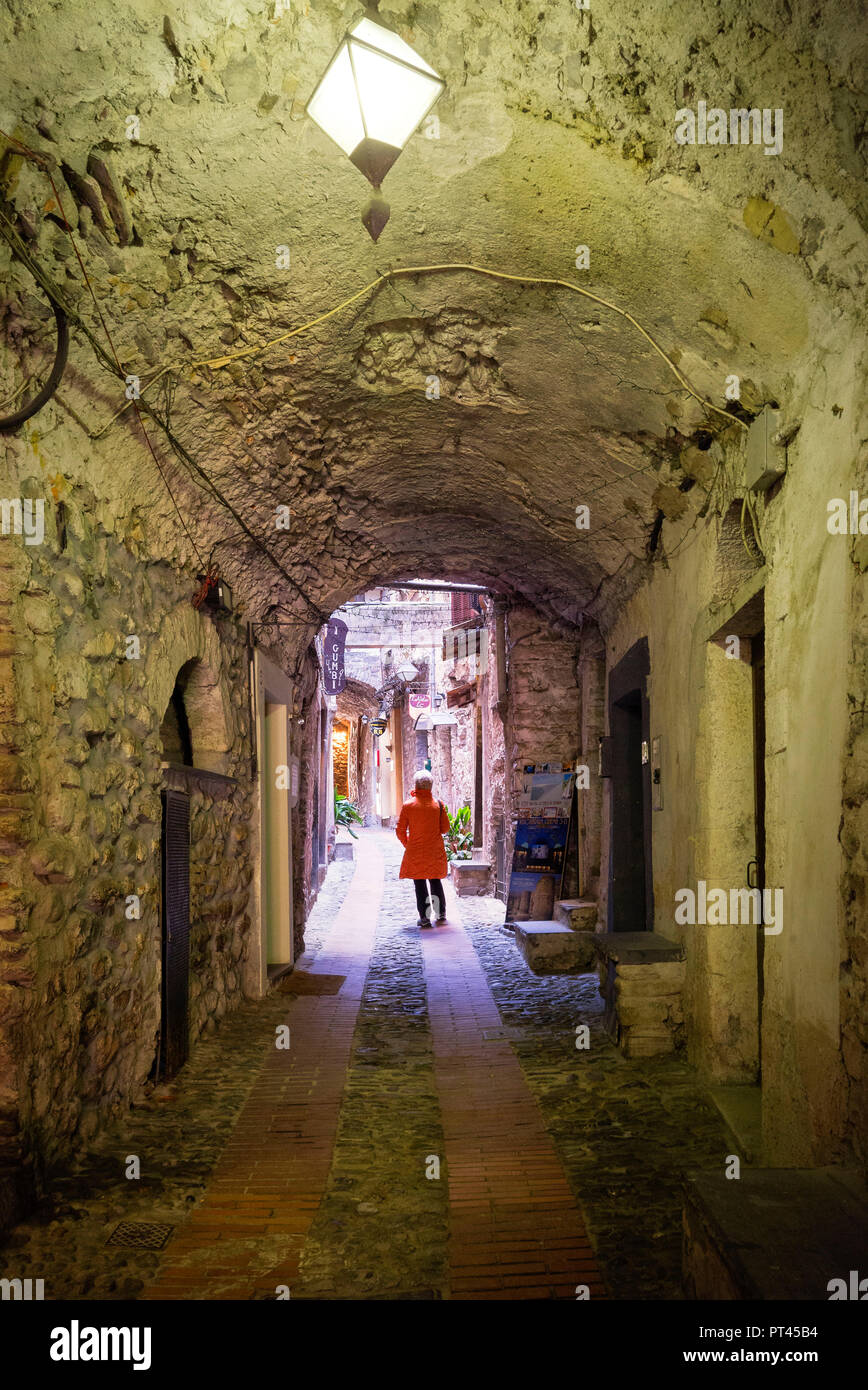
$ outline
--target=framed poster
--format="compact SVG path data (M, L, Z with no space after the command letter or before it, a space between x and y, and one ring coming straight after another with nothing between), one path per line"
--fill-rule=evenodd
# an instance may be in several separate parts
M568 820L566 816L553 817L544 812L523 815L517 824L507 901L506 919L514 921L539 920L551 920L556 896L561 880L567 838Z

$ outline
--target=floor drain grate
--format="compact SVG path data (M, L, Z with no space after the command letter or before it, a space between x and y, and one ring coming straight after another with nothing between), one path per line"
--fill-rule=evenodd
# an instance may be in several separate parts
M106 1242L110 1246L121 1246L159 1250L164 1248L174 1229L173 1225L159 1223L126 1221L120 1223Z
M344 975L294 971L284 977L276 987L279 993L295 995L337 995L346 979Z

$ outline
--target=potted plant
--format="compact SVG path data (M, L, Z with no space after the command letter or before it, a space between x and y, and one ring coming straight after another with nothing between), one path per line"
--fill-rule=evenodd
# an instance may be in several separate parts
M363 824L363 818L354 804L347 798L338 796L336 792L334 800L334 817L335 825L345 827L353 838L358 838L352 827L354 823Z
M471 860L473 855L472 842L471 814L469 805L464 805L453 814L447 811L450 828L443 836L448 861Z

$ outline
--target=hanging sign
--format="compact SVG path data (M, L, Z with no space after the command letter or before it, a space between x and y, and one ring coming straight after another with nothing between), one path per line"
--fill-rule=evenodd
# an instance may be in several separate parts
M375 718L370 720L369 726L374 737L378 738L384 733L387 725L387 719Z
M408 704L409 710L415 713L430 709L432 704L431 694L419 692L411 692L408 697Z
M344 665L344 651L348 625L338 618L331 618L328 623L324 644L323 664L325 693L331 696L336 695L343 691L346 685L346 677Z

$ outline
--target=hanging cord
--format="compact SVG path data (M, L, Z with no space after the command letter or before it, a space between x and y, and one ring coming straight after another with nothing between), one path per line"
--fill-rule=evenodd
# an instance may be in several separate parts
M54 394L62 378L68 357L69 339L69 330L67 317L64 311L53 297L49 297L56 323L56 346L54 362L47 380L32 400L11 415L0 418L0 433L7 433L17 429L46 405ZM26 388L32 379L32 375L15 394L13 400Z
M758 552L760 560L765 564L765 556L760 539L759 526L753 501L747 489L743 498L740 519L741 536L745 549L752 560L756 561ZM753 551L748 543L745 531L745 513L750 517L754 546Z

